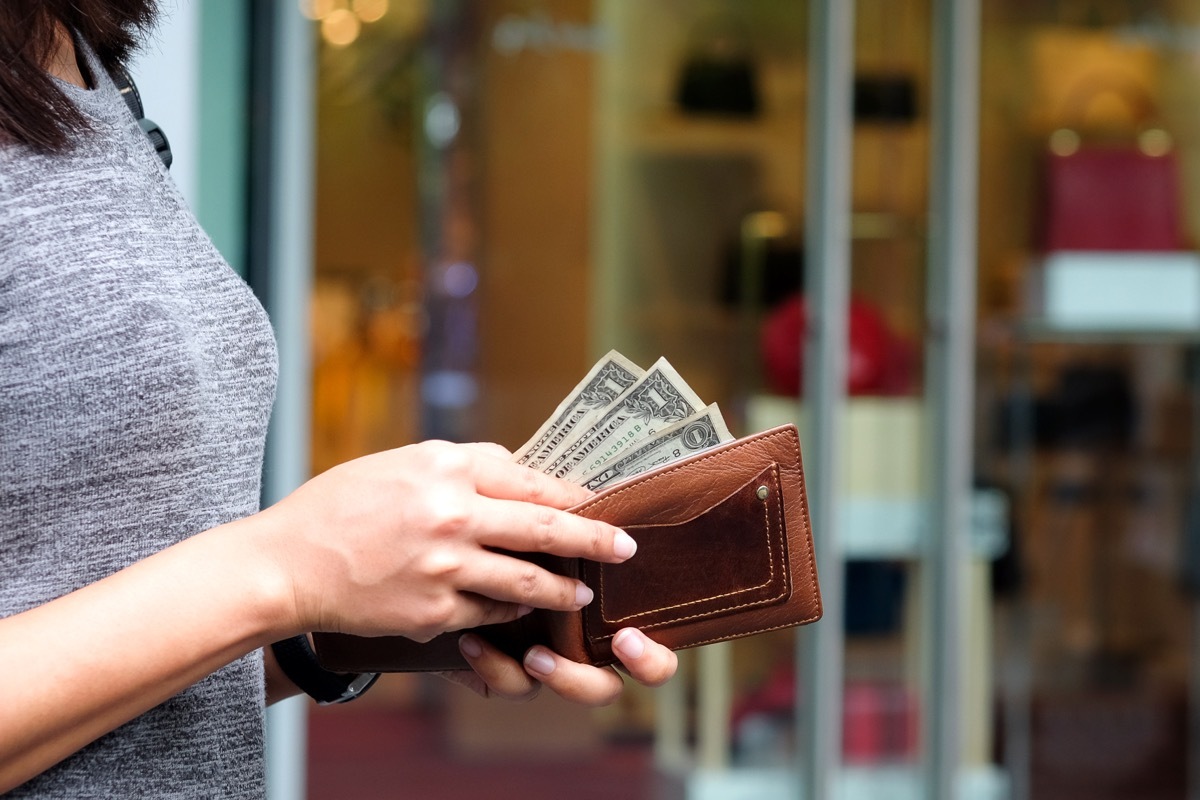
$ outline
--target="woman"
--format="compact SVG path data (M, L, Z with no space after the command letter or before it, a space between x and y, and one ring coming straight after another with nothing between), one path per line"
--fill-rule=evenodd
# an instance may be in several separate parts
M625 532L563 512L587 492L509 462L503 447L429 442L359 459L322 474L270 509L257 510L264 436L275 384L275 347L264 312L194 222L109 78L154 19L153 0L4 0L0 7L0 299L0 790L23 796L260 797L263 793L263 705L298 691L265 646L315 629L427 639L442 632L513 619L532 607L575 610L591 600L589 587L494 552L495 547L621 562L636 548ZM621 678L534 647L521 664L466 635L460 647L474 671L466 682L482 693L522 699L544 685L573 701L600 705L618 696ZM633 678L654 685L673 675L676 656L629 628L613 644Z

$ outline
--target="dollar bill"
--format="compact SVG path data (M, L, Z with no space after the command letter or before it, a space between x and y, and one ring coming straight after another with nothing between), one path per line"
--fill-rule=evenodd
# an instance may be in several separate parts
M660 358L638 382L629 387L597 421L581 433L547 462L543 462L541 470L557 477L572 479L587 471L594 471L631 446L664 428L692 416L705 405L665 358Z
M572 434L591 418L602 413L628 389L646 374L645 370L614 350L600 359L588 374L564 399L534 436L514 454L513 460L537 469L562 446L573 440Z
M676 461L734 439L727 426L716 404L711 404L696 415L661 430L629 452L603 466L599 471L584 474L582 482L586 488L595 491L660 465Z

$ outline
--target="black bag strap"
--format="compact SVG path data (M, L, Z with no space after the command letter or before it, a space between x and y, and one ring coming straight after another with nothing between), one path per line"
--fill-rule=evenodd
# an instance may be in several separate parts
M173 162L173 157L168 140L164 131L155 123L144 116L144 110L140 94L134 82L129 74L124 68L116 67L111 72L111 78L125 101L131 113L151 143L166 168L170 168Z

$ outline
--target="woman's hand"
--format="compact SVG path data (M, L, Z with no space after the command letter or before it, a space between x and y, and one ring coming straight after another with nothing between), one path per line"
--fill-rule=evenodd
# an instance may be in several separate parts
M634 540L612 526L563 511L591 495L586 490L509 461L503 447L429 441L361 458L329 469L259 516L270 521L267 546L282 560L293 601L291 626L296 631L335 631L367 635L402 635L423 642L442 632L513 620L533 607L564 611L577 610L591 601L593 591L579 582L494 550L537 552L617 563L634 554ZM567 668L560 673L560 684L573 681Z
M511 659L474 634L465 634L459 639L460 650L474 670L442 673L448 679L468 687L485 697L499 696L514 700L532 699L544 684L567 700L590 706L602 706L614 702L622 692L623 682L619 673L611 667L597 668L569 660L541 646L535 646L525 653L523 664ZM636 628L623 628L613 638L613 651L632 678L647 686L660 686L675 674L678 664L677 654L651 640Z

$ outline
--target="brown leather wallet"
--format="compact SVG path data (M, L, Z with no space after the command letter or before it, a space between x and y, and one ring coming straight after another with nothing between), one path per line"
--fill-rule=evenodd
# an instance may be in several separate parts
M543 644L569 659L598 666L615 663L610 640L620 628L633 625L667 648L678 649L814 622L822 613L797 430L790 424L737 440L638 475L607 488L570 510L574 513L624 528L638 543L638 553L622 565L523 553L518 555L561 574L577 577L596 592L593 602L576 613L538 610L514 622L479 627L473 631L518 660L533 644ZM468 669L457 647L460 630L421 643L402 637L363 637L334 633L314 633L314 645L322 667L343 672L384 672Z

